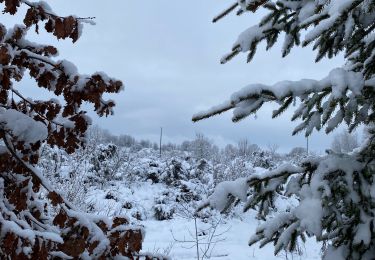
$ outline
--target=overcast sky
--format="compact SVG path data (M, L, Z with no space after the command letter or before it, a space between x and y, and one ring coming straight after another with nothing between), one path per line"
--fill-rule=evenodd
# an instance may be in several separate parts
M257 114L257 118L250 117L239 123L231 123L231 112L197 123L192 123L191 118L194 113L211 107L224 101L234 92L250 83L260 83L271 84L281 80L297 80L303 78L321 79L333 68L344 64L341 57L314 64L315 55L311 49L295 48L287 58L281 59L280 44L276 45L271 51L265 52L262 44L252 63L248 64L244 53L225 65L221 65L219 60L231 47L239 33L256 22L260 15L245 15L238 17L232 14L216 24L212 24L211 19L233 1L201 0L180 1L172 0L145 0L141 1L127 0L108 0L104 1L88 0L57 0L48 2L59 15L75 14L80 17L95 16L96 26L86 25L81 38L74 46L70 40L55 42L52 37L43 35L37 41L47 43L54 43L60 50L60 59L67 59L76 64L82 74L102 71L123 81L125 85L125 91L115 96L111 96L117 103L114 116L101 119L91 113L94 122L116 134L127 134L156 141L161 127L163 127L166 141L180 142L194 137L197 131L204 134L222 146L226 143L235 143L240 139L246 138L251 142L265 147L270 143L279 145L282 151L286 151L295 146L305 146L305 139L303 135L292 137L291 132L296 123L290 122L291 110L276 120L271 120L271 111L276 107L266 106ZM329 146L332 137L314 132L310 140L311 148L316 151L322 151Z

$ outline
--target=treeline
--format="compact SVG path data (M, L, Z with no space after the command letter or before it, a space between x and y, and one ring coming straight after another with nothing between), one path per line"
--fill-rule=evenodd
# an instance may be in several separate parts
M227 144L224 148L220 149L213 141L201 133L196 133L194 140L186 140L179 144L169 142L162 144L161 151L183 151L192 153L197 158L204 158L208 159L216 154L221 153L227 154L229 157L244 156L248 156L261 151L272 154L273 156L278 155L278 150L279 146L276 144L268 144L266 148L264 149L244 138L240 140L235 144ZM127 147L137 151L146 148L150 148L156 150L160 150L159 143L144 139L138 140L132 136L126 134L114 135L108 129L103 129L96 125L93 125L88 132L88 139L90 143L103 144L113 144L120 147ZM287 154L294 156L298 154L302 155L306 153L306 149L302 147L295 147Z

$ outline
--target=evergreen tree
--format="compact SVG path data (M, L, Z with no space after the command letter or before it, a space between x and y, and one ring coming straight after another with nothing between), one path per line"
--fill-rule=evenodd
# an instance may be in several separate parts
M23 25L17 25L8 29L0 23L0 199L0 259L104 259L122 257L127 259L152 258L138 254L142 245L143 235L142 228L128 226L129 222L125 217L108 218L81 213L45 180L35 166L39 159L39 152L41 145L47 143L72 153L85 142L85 135L90 119L81 108L83 102L92 103L98 116L111 115L114 103L103 98L104 93L118 93L122 88L122 82L111 78L102 73L96 73L92 75L80 75L73 64L65 60L59 61L53 58L59 53L55 47L27 41L27 33L33 26L38 34L41 25L58 39L71 38L74 43L78 40L84 22L92 23L91 18L78 18L74 16L61 17L54 13L44 1L10 0L0 0L4 14L16 15L22 5L27 10L23 20ZM23 95L17 84L27 73L33 78L39 87L47 90L64 100L62 105L57 99L43 100L34 100Z
M284 165L272 171L253 175L245 180L219 185L204 206L212 206L222 210L226 209L234 196L245 201L245 210L252 208L257 210L260 218L265 220L250 240L249 245L259 242L261 247L270 242L275 246L275 254L284 249L290 251L296 250L298 241L305 241L306 236L313 236L324 244L323 259L375 259L375 162L375 129L374 125L375 93L375 0L239 0L214 19L214 23L237 9L237 16L264 8L267 13L259 23L249 28L240 35L231 52L222 59L223 64L242 52L248 53L248 62L252 59L260 42L265 41L268 49L274 45L280 35L284 37L282 55L287 56L295 45L313 45L313 49L317 51L316 61L343 53L346 59L346 64L329 72L328 76L320 80L283 81L271 86L260 84L250 85L232 95L228 101L207 111L193 116L193 122L233 109L233 121L236 122L254 113L268 102L276 102L281 106L273 112L273 117L280 115L296 100L301 101L291 120L301 119L302 123L295 128L293 135L305 130L305 135L309 136L315 128L319 132L323 127L328 134L341 123L345 123L351 132L360 124L367 126L368 134L361 148L350 154L341 154L329 153L325 156L305 159L300 166ZM280 195L296 197L298 202L295 207L285 212L271 213L275 198Z

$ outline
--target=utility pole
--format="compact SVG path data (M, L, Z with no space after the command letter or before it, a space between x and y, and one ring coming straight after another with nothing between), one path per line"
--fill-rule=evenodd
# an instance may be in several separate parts
M306 147L307 155L309 155L309 138L307 135L306 140Z
M159 146L160 156L161 158L162 152L162 139L163 129L161 126L160 130L161 128L160 135L160 142Z

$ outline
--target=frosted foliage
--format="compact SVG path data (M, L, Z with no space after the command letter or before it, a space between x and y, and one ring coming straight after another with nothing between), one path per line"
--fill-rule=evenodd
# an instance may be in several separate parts
M348 100L356 100L359 94L365 86L365 82L360 73L352 72L337 68L331 71L328 77L318 81L314 80L284 81L269 86L261 84L252 84L233 94L232 95L229 102L228 101L207 111L195 114L194 118L200 119L233 107L235 108L233 114L233 121L238 121L249 115L254 113L266 102L277 100L284 100L287 98L299 98L304 99L309 95L329 90L332 90L332 96L323 102L323 108L327 109L331 109L330 105L337 100L344 98L348 98ZM308 135L312 132L313 128L320 130L323 121L325 121L324 114L311 112L310 116L302 125L295 128L295 132L299 132L306 128ZM330 120L327 125L327 133L336 128L344 119L344 115L341 115L339 110L334 120ZM303 102L296 112L293 118L302 117L310 109ZM359 108L355 106L354 111L349 111L346 113L353 113ZM346 96L349 91L350 95Z
M0 23L0 149L0 259L111 259L119 256L130 259L141 258L149 258L148 254L140 254L144 233L142 227L130 226L127 217L115 216L110 219L103 216L92 215L81 212L72 204L83 201L77 199L83 190L76 186L83 184L75 171L75 183L69 187L70 192L63 192L68 185L53 186L37 167L41 154L41 148L47 144L53 146L62 153L72 154L86 143L86 131L92 122L83 108L83 104L92 104L97 116L112 115L115 102L103 98L110 93L118 93L122 88L122 82L109 77L104 72L98 72L91 75L80 75L75 65L65 60L57 60L58 50L54 46L28 41L29 30L35 30L34 38L40 41L39 32L48 33L58 40L70 38L74 44L80 37L83 24L94 18L82 18L70 15L62 16L55 14L45 1L9 0L0 2L3 15L15 16L7 22L20 20L21 24L16 24L8 28ZM25 76L31 78L27 83L34 83L34 88L42 88L55 98L35 100L22 91ZM52 157L47 166L58 176L57 164Z
M194 230L187 223L194 225L193 217L197 217L199 238L203 237L210 224L220 219L225 226L219 228L220 233L225 231L225 240L217 244L211 258L226 254L226 259L247 259L254 254L261 259L272 259L273 250L270 246L264 251L255 251L246 249L249 229L255 230L258 222L253 220L257 212L243 212L242 208L247 201L248 186L247 179L251 176L262 176L266 169L261 167L273 168L284 161L296 156L295 161L299 158L298 152L287 156L280 154L273 155L246 140L242 140L236 145L228 145L227 149L219 149L214 155L210 151L208 160L195 157L195 148L187 144L195 141L184 141L181 145L173 145L160 156L158 147L149 147L147 140L137 140L130 136L126 136L127 141L93 126L89 132L87 146L77 150L72 154L67 154L64 150L43 144L38 167L41 172L65 198L78 208L103 217L107 224L112 217L126 215L131 225L140 224L145 227L146 235L143 244L143 252L156 252L155 248L164 248L167 243L175 239L189 238L189 233ZM203 199L214 192L215 185L218 197L212 196L216 204L225 210L227 196L243 198L222 216L217 210L206 209L196 213L196 209ZM176 243L171 252L165 250L172 259L194 259L196 252ZM312 259L319 254L319 244L312 240L313 247L306 246L307 250L302 257L308 259ZM276 204L284 210L295 204L295 200L284 197L278 199ZM288 164L281 169L293 169L300 172L301 168ZM104 249L109 241L98 235L102 239L99 247ZM275 219L274 228L279 229L278 223L284 225L279 219ZM88 223L82 223L92 230L96 230ZM308 222L305 228L311 230ZM293 234L286 231L285 236ZM58 256L62 253L52 254ZM286 216L294 217L290 214Z
M331 58L342 52L346 64L332 70L323 79L303 79L296 81L282 81L273 85L251 84L232 94L228 100L207 110L193 115L193 121L198 121L233 109L233 122L237 122L257 112L265 104L275 102L279 107L272 112L272 117L277 117L294 104L298 104L291 119L299 122L292 135L302 132L307 136L324 129L328 134L342 124L346 124L348 132L338 135L325 156L307 157L298 160L299 167L283 165L262 174L252 174L246 181L248 188L247 200L244 210L254 209L258 211L258 217L264 221L250 240L249 245L259 243L261 247L269 243L273 243L277 255L281 250L294 251L298 250L298 243L304 242L307 236L313 236L324 244L322 250L324 259L375 259L375 232L373 228L375 221L375 195L374 188L375 162L375 102L375 2L366 0L239 0L214 18L214 23L236 10L238 16L264 9L263 16L257 24L251 25L239 35L230 52L220 60L224 64L239 54L246 53L248 63L252 60L260 43L264 41L268 50L283 36L282 57L288 55L293 47L312 45L318 63L324 57ZM219 190L219 184L216 191L201 205L215 207L221 210L236 201L233 196L221 196L229 193L226 189ZM276 209L275 200L286 196L296 199L296 203L286 210ZM349 134L361 125L367 125L366 139L359 145L357 139ZM216 203L216 199L220 199L220 204Z
M354 181L357 177L358 172L363 168L363 164L348 156L336 157L328 156L324 158L309 158L310 162L304 167L315 168L314 174L310 175L310 182L298 188L298 183L305 179L303 176L306 169L286 164L279 167L275 170L267 172L255 174L246 179L239 179L235 181L220 183L212 194L202 207L209 205L221 211L225 210L232 201L231 195L247 202L248 207L254 207L275 188L282 186L289 181L289 176L294 176L281 194L299 196L300 202L292 208L288 208L288 212L278 214L258 228L257 234L252 237L250 244L260 241L262 243L273 239L279 247L275 247L276 253L283 248L288 248L294 232L310 234L316 236L319 241L327 236L335 234L340 230L344 233L348 227L342 226L337 222L336 229L329 232L327 218L336 212L341 212L344 219L350 219L350 214L345 207L352 204L361 202L360 196L371 197L371 188L364 190L359 190ZM368 214L362 212L360 224L353 234L353 243L370 245L372 241L369 227L371 218ZM343 206L341 201L335 194L344 187L346 188L345 202ZM260 184L267 179L268 185L263 184L258 191L256 184ZM331 207L325 207L326 203L330 203ZM248 191L250 195L246 198Z

